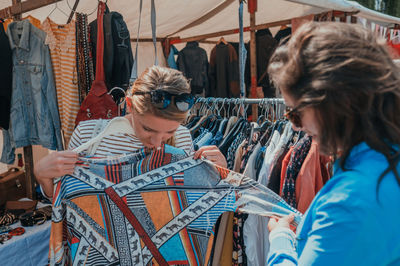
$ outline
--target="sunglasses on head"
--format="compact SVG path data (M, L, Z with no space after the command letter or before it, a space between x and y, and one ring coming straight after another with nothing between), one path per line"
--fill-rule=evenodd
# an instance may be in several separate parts
M174 94L158 89L159 90L154 90L146 92L137 91L139 92L134 92L133 95L145 95L149 94L150 95L152 104L157 108L162 110L167 108L168 107L173 103L178 110L182 112L186 112L187 111L193 106L194 102L194 97L193 95L188 93L178 94Z
M301 113L301 109L305 108L307 106L313 104L311 103L303 103L293 108L287 108L287 112L283 115L297 128L301 128L302 126Z

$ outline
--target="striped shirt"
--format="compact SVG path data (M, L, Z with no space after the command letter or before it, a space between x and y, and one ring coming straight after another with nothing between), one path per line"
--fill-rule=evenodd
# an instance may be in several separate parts
M113 134L103 137L94 154L94 156L104 157L109 156L126 154L131 153L143 148L144 146L137 136L132 134L120 133ZM69 145L69 149L71 150L87 142L97 134L93 134L98 123L98 120L87 120L79 123L72 136ZM189 130L183 126L179 126L175 133L175 147L182 149L188 154L193 154L193 148L192 139Z
M68 144L70 138L74 130L75 124L75 119L80 107L77 77L76 62L76 46L75 25L74 21L65 25L58 25L49 18L47 18L42 24L42 29L47 33L46 42L49 46L55 79L57 92L57 96L60 118L65 144Z

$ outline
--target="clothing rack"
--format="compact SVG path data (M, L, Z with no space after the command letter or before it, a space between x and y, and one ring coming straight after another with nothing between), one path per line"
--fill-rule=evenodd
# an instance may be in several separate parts
M209 103L209 104L213 103L234 104L242 105L257 104L261 105L270 104L280 104L284 105L284 99L282 98L256 98L258 99L250 98L218 98L210 97L206 98L202 97L198 97L195 99L195 103Z
M12 18L15 20L20 20L22 13L24 13L44 6L61 1L62 0L28 0L23 2L20 0L12 0L12 5L4 9L0 10L0 17L4 19L8 18ZM34 169L32 144L27 146L23 147L24 160L26 181L26 194L28 198L34 199L36 198L35 189L35 184Z
M284 98L256 98L258 99L250 98L218 98L210 97L206 98L202 97L195 97L195 104L202 104L198 111L204 110L204 108L214 110L218 112L216 114L220 115L222 110L226 105L230 107L232 104L239 107L237 110L238 114L240 113L242 117L247 117L247 109L251 104L257 111L255 114L252 110L253 117L253 121L257 121L258 113L259 109L264 110L264 113L268 118L271 114L274 120L282 118L284 115L285 107ZM222 105L219 108L218 105Z

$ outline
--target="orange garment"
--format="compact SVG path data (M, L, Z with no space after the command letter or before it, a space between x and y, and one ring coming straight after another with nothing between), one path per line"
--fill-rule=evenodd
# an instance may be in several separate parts
M296 195L297 208L300 212L305 213L311 202L317 193L324 185L324 180L322 172L323 170L326 177L327 167L321 168L321 164L319 151L318 144L313 140L309 151L307 155L297 176L295 189Z
M22 19L23 20L29 20L31 24L40 29L41 29L41 21L30 15L28 15L28 16ZM3 22L3 26L5 30L6 31L9 24L13 22L13 19L7 19Z
M312 14L301 17L294 18L291 20L292 30L292 34L303 24L307 22L313 21L314 19L314 15Z
M66 146L67 146L75 126L75 119L80 107L76 64L76 46L75 25L75 21L71 21L69 24L63 25L58 25L49 18L47 18L42 25L42 29L47 33L46 42L49 46L50 50L51 58L56 85L58 105L62 130Z
M31 24L40 29L41 29L41 21L38 19L30 15L26 16L28 17L23 18L24 21L25 19L29 20Z
M4 30L7 31L8 25L13 22L13 19L5 19L3 23Z

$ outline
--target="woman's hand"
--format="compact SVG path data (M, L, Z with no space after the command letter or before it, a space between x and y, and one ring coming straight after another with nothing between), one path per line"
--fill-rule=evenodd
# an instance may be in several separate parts
M60 151L58 152L53 152L48 155L44 157L35 164L34 169L34 173L37 180L42 187L43 190L46 195L51 198L53 193L53 179L67 174L72 174L78 157L78 153L71 151Z
M204 146L197 150L194 155L194 159L198 159L202 157L212 162L218 166L225 168L227 167L227 162L224 156L218 148L218 147L214 145L212 146Z
M290 214L281 218L278 218L274 216L269 219L268 228L270 232L275 229L278 228L284 227L290 229L290 225L294 220L294 214Z

